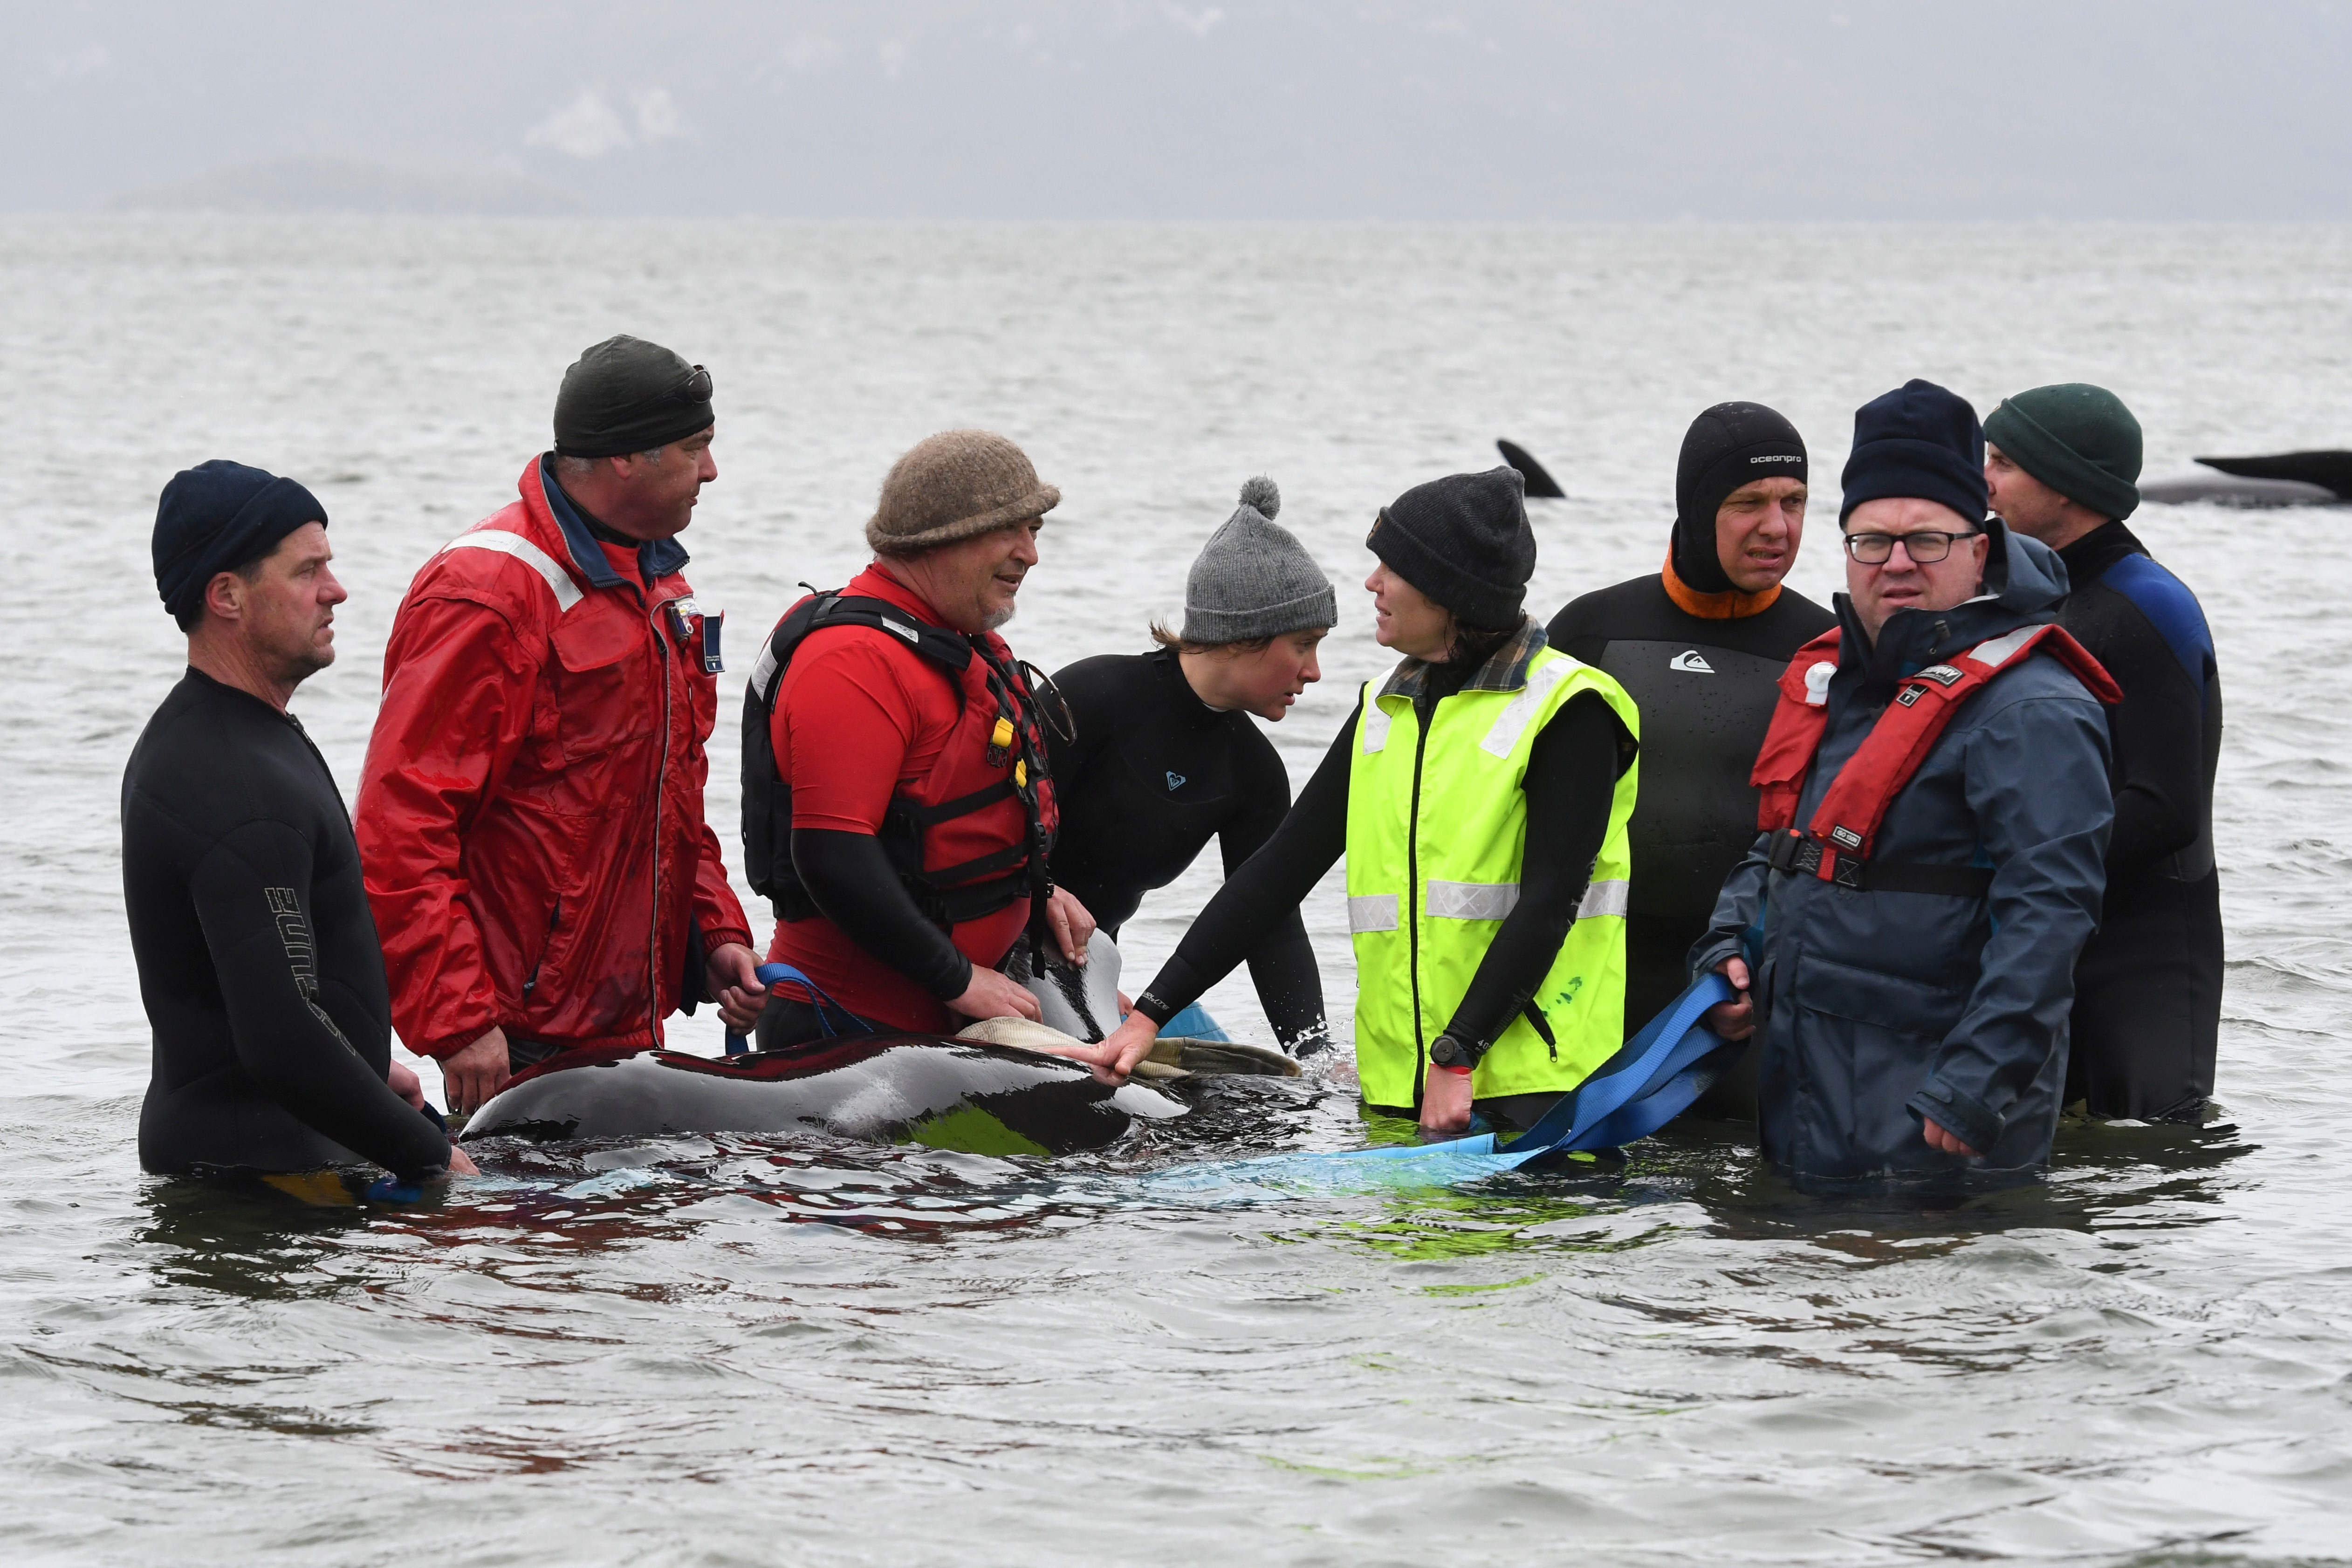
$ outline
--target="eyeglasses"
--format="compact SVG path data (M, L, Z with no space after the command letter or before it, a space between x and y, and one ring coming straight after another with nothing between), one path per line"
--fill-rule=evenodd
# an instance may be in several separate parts
M1879 565L1889 561L1895 542L1902 543L1910 560L1916 564L1931 564L1948 558L1954 540L1980 535L1981 528L1956 532L1927 530L1900 534L1872 532L1844 534L1843 546L1851 558L1860 564Z
M674 395L679 403L688 405L709 402L712 396L713 382L709 373L702 365L697 364L692 367L690 375L675 390Z

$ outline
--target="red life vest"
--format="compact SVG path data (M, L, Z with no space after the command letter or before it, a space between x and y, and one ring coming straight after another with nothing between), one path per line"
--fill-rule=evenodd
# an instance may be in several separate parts
M741 732L744 758L742 809L748 881L773 902L781 920L801 920L820 913L791 862L791 790L779 773L770 727L786 666L808 634L839 625L887 631L956 685L962 700L955 729L929 774L895 793L877 837L901 882L922 913L946 929L987 916L1025 897L1039 905L1051 890L1046 861L1059 827L1040 715L1023 670L993 634L971 635L927 624L887 601L837 593L815 594L794 606L778 625L747 686Z
M1802 646L1779 681L1780 696L1749 779L1759 791L1759 830L1783 835L1772 847L1776 867L1812 871L1822 879L1860 887L1885 815L1963 705L1977 690L2038 651L2056 657L2104 705L2120 703L2123 692L2095 657L2059 625L2044 623L2018 629L1903 679L1888 706L1828 789L1802 832L1796 831L1795 819L1804 784L1826 727L1828 683L1837 669L1841 635L1835 627Z

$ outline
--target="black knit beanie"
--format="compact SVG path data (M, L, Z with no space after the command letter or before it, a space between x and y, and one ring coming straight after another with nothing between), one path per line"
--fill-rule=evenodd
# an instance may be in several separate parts
M1680 450L1675 489L1677 513L1673 534L1672 561L1675 576L1693 591L1714 593L1733 591L1736 586L1722 569L1717 543L1717 517L1725 498L1742 486L1763 477L1791 477L1801 483L1808 480L1807 451L1801 434L1784 416L1762 404L1729 401L1707 409L1692 422Z
M1983 472L1985 438L1971 405L1955 393L1926 380L1915 379L1862 406L1855 413L1853 450L1842 475L1841 528L1854 507L1869 500L1892 497L1922 498L1945 505L1972 525L1980 524L1988 513L1989 493Z
M2049 487L2112 520L2122 520L2136 511L2140 498L2136 485L2143 461L2143 433L2136 417L2114 392L2088 383L2062 383L2035 388L2005 399L1984 421L1985 437L2012 461Z
M161 493L151 543L158 591L167 612L179 618L194 609L214 576L272 553L286 536L311 522L327 523L326 510L299 482L225 459L214 459L176 474Z
M1524 505L1524 478L1512 467L1499 466L1481 473L1452 476L1412 487L1381 510L1366 541L1368 548L1426 597L1453 613L1465 625L1475 630L1505 631L1517 625L1536 559L1536 544Z
M565 371L556 402L553 420L556 452L569 457L593 458L654 450L702 431L714 423L709 374L667 348L626 335L617 335L587 349Z

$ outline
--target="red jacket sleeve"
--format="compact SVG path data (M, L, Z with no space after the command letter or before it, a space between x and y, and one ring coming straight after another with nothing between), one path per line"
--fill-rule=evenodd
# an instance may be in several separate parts
M540 667L502 613L471 599L435 596L404 604L386 650L384 689L364 767L354 821L369 900L386 961L394 1027L410 1049L436 1058L454 1053L501 1022L463 868L461 833L483 799L498 791L529 733Z

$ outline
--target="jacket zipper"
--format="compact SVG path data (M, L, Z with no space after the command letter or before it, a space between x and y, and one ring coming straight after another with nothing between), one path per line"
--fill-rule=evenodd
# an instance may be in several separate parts
M650 622L660 654L664 722L656 779L652 874L649 899L651 909L648 941L648 1029L653 1040L659 1042L659 943L661 929L660 881L662 860L662 823L666 792L667 766L672 722L671 654L661 623L664 605L652 605Z
M1423 759L1428 732L1433 722L1436 704L1433 702L1425 720L1415 704L1416 740L1410 799L1408 837L1407 925L1409 966L1416 1048L1416 1069L1413 1080L1413 1107L1421 1109L1428 1068L1427 1045L1423 1026L1418 950L1418 824Z

